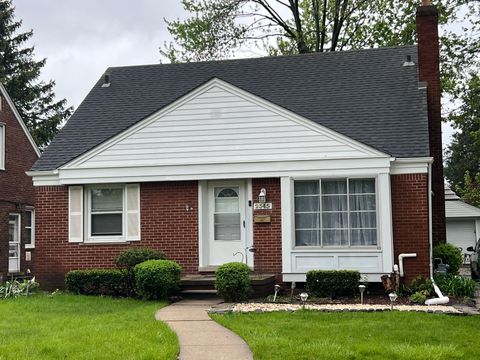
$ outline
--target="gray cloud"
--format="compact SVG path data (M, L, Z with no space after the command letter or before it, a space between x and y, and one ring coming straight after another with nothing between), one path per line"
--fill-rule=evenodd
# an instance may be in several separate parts
M65 97L73 105L77 107L94 83L108 66L156 63L161 59L157 48L171 37L162 18L170 19L184 16L180 1L176 0L157 1L153 0L84 0L80 1L64 0L14 0L17 19L23 19L23 30L34 29L32 42L35 46L35 53L38 58L47 58L47 64L42 72L42 79L47 80L52 79L57 82L56 93L59 98Z

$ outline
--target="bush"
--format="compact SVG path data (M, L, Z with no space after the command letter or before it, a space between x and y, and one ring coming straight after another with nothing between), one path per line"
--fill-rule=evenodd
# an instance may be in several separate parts
M128 296L126 282L127 277L125 271L114 269L91 269L89 270L74 270L67 273L65 277L65 284L68 291L78 294L93 295Z
M156 250L145 248L132 248L125 251L121 252L118 256L116 260L116 265L121 268L126 270L127 274L126 282L129 295L135 295L135 279L133 269L136 265L148 260L158 260L165 259L165 255L161 252Z
M340 270L313 270L306 273L306 289L312 294L318 297L334 297L342 295L353 295L357 289L360 278L360 274L358 271Z
M246 264L237 262L232 262L221 265L216 272L216 276L215 287L219 295L227 302L237 302L247 300L251 292L251 287L249 275L251 270Z
M145 299L165 299L175 291L179 289L180 281L181 267L176 262L168 260L148 260L137 265L133 268L138 293Z
M433 248L433 258L440 258L444 264L449 264L448 272L451 274L457 274L463 262L463 260L461 252L458 248L451 244L447 243L438 245Z
M4 285L0 286L0 297L5 299L10 298L15 298L19 296L29 296L36 292L39 288L39 283L35 281L35 276L31 279L25 279L20 282L17 280L11 279L13 280L6 281Z
M400 293L407 295L412 295L416 293L423 293L427 296L431 296L435 295L432 282L429 278L421 277L423 276L418 276L413 279L409 285L401 285L401 289Z
M476 288L476 284L474 280L454 275L436 275L434 278L437 285L440 289L444 295L459 297L473 297Z
M417 304L424 304L427 299L427 298L429 295L428 291L424 290L422 291L418 291L412 294L409 298L410 301Z

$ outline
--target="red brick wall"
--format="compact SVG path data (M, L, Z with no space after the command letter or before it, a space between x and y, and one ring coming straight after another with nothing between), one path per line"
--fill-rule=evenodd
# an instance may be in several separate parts
M281 227L281 200L280 179L276 178L267 178L263 179L252 179L252 185L254 202L258 202L258 195L262 188L266 188L267 202L271 202L273 206L273 210L254 211L254 215L271 215L271 223L254 223L253 230L254 245L256 249L254 264L255 272L260 273L267 273L280 275L282 271Z
M425 277L429 277L429 250L428 227L428 178L427 174L404 174L404 175L391 175L392 201L393 235L394 247L394 263L398 263L398 255L402 253L417 253L417 257L404 260L405 281L409 281L420 274Z
M21 225L25 225L24 216L25 206L33 206L35 198L33 185L30 177L25 174L31 167L38 158L32 146L18 121L3 96L0 96L2 103L2 109L0 112L0 122L5 124L5 170L0 170L0 277L6 275L8 271L8 223L9 213L15 212L22 214ZM21 250L21 270L24 271L28 268L31 268L33 264L25 261L25 255L23 242L22 238ZM22 236L26 233L22 230Z
M444 181L443 172L441 114L441 93L439 61L438 18L437 10L435 6L422 6L418 8L416 16L416 22L418 41L418 62L419 80L427 83L427 95L429 130L429 140L430 154L434 159L432 166L432 190L434 195L432 199L432 239L434 244L442 243L446 242L445 215Z
M96 268L108 268L114 266L114 260L120 252L132 246L137 246L153 248L163 251L168 257L180 263L184 273L195 273L198 269L198 236L197 229L198 209L197 182L167 182L163 183L141 183L141 241L124 244L98 244L68 243L68 187L62 186L36 187L37 203L37 240L35 266L37 278L43 288L50 289L63 286L64 274L71 269ZM193 209L187 211L186 205Z

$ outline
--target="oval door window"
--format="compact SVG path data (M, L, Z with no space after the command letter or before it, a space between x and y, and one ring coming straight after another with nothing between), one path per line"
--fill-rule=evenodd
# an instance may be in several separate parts
M214 241L236 241L241 240L240 214L239 201L239 187L215 187L214 231Z

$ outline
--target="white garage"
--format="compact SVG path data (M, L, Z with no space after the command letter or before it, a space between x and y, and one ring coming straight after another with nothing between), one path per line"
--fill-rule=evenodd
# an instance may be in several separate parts
M470 246L474 246L477 240L480 236L480 209L465 203L450 189L446 187L445 192L445 200L447 241L457 247L462 248L462 253L469 253L465 250Z

